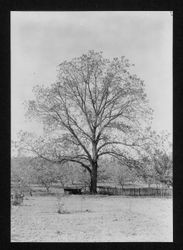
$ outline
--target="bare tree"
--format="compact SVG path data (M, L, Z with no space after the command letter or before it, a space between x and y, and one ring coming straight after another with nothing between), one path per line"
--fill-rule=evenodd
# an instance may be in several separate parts
M125 185L130 183L130 184L135 182L138 179L136 173L135 169L130 169L126 166L124 166L120 164L117 162L116 161L117 166L116 164L116 170L113 175L113 179L115 183L120 185L122 188L123 189Z
M65 61L60 64L58 68L58 81L49 87L40 86L34 87L35 99L28 102L28 115L38 119L44 124L45 134L47 133L47 137L41 138L34 140L30 135L23 133L21 142L26 142L25 148L33 152L42 158L52 162L63 163L70 161L78 164L88 171L91 178L90 189L91 193L97 193L97 184L98 162L101 157L108 155L118 159L130 167L137 167L137 156L144 144L149 139L144 136L145 127L152 115L152 111L149 106L143 81L135 75L130 73L129 69L131 65L125 57L117 58L110 60L103 58L102 53L98 53L91 51L81 56L70 61Z
M173 172L172 151L172 145L170 137L170 134L162 130L160 134L159 134L154 131L153 134L153 141L157 142L150 145L146 145L146 150L147 154L141 158L141 167L137 169L138 175L140 177L147 183L150 188L151 183L152 184L167 184L172 185L173 177Z
M31 189L31 185L34 181L35 180L34 175L34 171L31 164L31 158L25 157L21 157L15 158L17 157L12 157L11 162L11 181L13 185L13 186L17 186L15 187L23 192L30 191Z
M32 162L34 170L34 177L37 183L41 185L45 188L48 194L50 192L50 188L57 179L56 173L56 169L54 165L53 167L53 164L48 162L45 160L38 158L34 158Z
M122 172L121 171L117 177L117 182L122 188L123 190L125 183L126 185L126 183L128 176L126 173Z
M59 164L56 165L55 174L57 182L58 181L59 181L63 189L66 185L70 184L73 184L74 182L77 178L76 174L74 170L74 166L71 166L68 162L62 166Z
M154 156L153 161L154 159L154 165L156 173L156 180L158 180L158 182L164 184L168 186L172 186L173 184L173 165L172 156L162 152L158 150L157 150L155 155Z
M152 159L154 166L156 174L156 178L158 182L164 184L168 186L172 186L173 184L173 168L172 149L172 145L170 137L170 136L171 135L164 131L163 130L159 136L159 147L156 148L153 155Z

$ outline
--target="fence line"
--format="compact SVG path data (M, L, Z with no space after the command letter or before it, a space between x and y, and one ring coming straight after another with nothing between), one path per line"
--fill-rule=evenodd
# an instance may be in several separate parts
M98 193L103 194L119 195L130 196L162 196L167 197L172 196L173 192L173 190L169 188L125 188L109 187L103 187L99 186L98 188L97 186L98 192Z

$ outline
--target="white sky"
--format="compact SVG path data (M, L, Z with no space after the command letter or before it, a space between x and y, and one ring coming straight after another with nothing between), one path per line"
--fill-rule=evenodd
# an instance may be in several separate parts
M53 83L56 79L56 66L67 58L68 60L81 55L89 50L103 51L103 56L108 58L124 56L136 65L133 70L137 75L145 81L147 93L150 100L151 106L154 110L154 115L153 128L158 131L165 129L172 133L172 27L173 19L169 12L127 12L123 12L11 12L11 129L12 139L16 139L17 132L21 129L34 132L41 133L41 127L38 123L27 121L24 117L25 110L23 105L23 101L33 98L32 89L35 84L48 84Z

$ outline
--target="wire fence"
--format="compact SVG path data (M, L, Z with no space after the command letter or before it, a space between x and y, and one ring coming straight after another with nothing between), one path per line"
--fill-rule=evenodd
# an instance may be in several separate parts
M102 194L115 195L133 196L145 196L170 197L173 195L173 189L169 188L133 188L123 188L111 187L105 187L101 186L103 187L98 187L98 193Z

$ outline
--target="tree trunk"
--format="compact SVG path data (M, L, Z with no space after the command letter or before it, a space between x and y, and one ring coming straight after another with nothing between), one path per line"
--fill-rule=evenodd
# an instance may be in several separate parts
M97 193L97 163L93 163L92 165L91 180L90 189L90 193L95 194Z
M90 193L95 194L97 193L97 169L98 165L97 162L97 145L96 141L93 141L92 144L92 154L93 158L91 162L91 178ZM95 133L94 131L93 138L95 138Z

